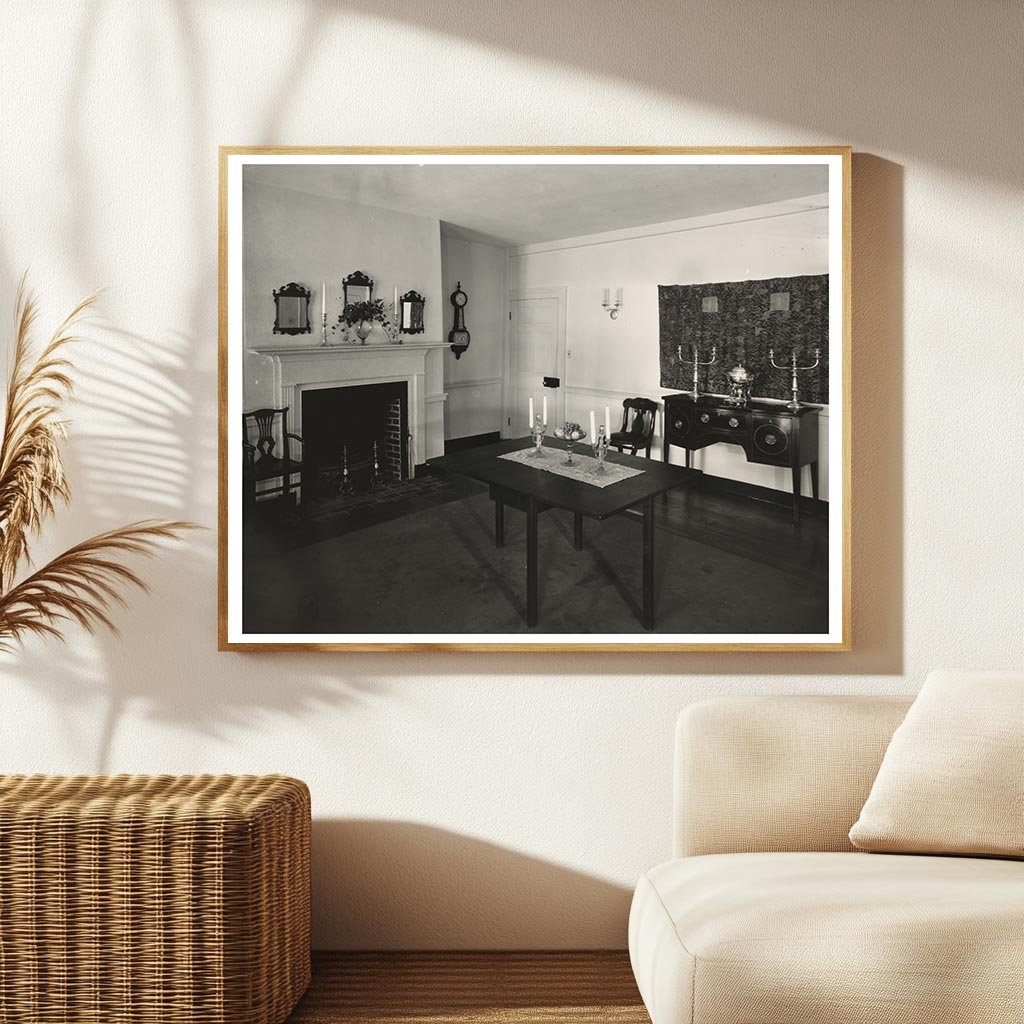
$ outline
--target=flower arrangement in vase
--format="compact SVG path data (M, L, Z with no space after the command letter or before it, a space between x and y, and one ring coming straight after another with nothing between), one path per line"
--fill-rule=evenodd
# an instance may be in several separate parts
M338 320L338 325L344 324L347 329L355 328L354 332L360 343L365 345L375 323L386 324L387 318L384 308L383 299L353 302L346 304Z

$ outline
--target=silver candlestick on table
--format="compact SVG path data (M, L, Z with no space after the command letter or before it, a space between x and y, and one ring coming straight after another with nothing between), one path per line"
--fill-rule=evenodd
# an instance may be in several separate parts
M779 363L775 361L773 349L769 349L769 358L772 366L778 369L789 369L791 373L791 391L792 397L787 406L791 411L797 411L802 407L798 398L799 382L798 374L818 367L820 363L820 348L814 349L815 363L804 366L798 365L798 357L795 347L792 352L790 363Z
M531 435L534 445L534 450L530 453L531 457L540 458L546 457L543 450L543 443L546 431L546 426L543 422L541 416L537 416L531 430Z
M606 473L605 466L605 460L608 450L609 445L606 433L606 425L600 424L598 428L598 434L593 443L593 451L598 463L595 473Z
M700 368L703 366L710 366L716 362L716 348L714 345L711 350L711 359L704 361L700 361L698 346L692 345L693 360L684 360L682 354L682 345L677 346L677 359L680 363L693 362L693 387L692 391L695 402L699 395L699 380Z

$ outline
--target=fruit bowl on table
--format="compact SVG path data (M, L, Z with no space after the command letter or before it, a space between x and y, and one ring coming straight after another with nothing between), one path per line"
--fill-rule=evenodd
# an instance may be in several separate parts
M580 441L586 438L587 434L580 424L576 423L566 422L563 426L555 428L554 433L555 436L571 442L575 442Z
M554 432L555 436L567 441L566 450L566 458L563 462L567 465L573 464L573 455L575 443L586 438L587 434L580 424L567 421L563 426L555 428Z

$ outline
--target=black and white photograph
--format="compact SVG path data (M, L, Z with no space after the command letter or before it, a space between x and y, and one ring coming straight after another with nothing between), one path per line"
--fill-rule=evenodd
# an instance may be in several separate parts
M225 647L607 647L848 649L850 636L848 542L848 150L457 151L222 150L221 377L221 644Z

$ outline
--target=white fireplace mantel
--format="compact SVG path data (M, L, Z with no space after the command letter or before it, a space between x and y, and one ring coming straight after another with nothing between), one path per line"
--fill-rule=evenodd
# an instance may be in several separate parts
M386 344L321 346L282 344L276 340L270 344L249 346L250 352L272 360L275 403L290 410L289 419L298 433L302 433L302 394L305 390L405 381L408 389L409 421L416 466L444 453L444 427L443 352L448 346L446 342L409 340L399 345Z

